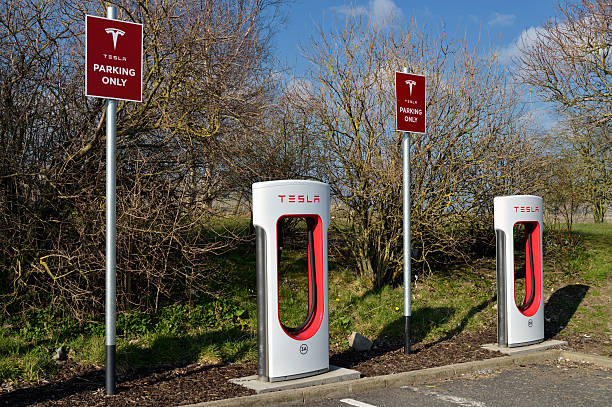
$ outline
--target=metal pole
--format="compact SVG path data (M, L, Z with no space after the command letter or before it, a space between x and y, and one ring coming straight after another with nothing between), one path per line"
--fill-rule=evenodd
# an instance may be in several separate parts
M411 354L410 332L411 330L411 263L410 240L410 137L409 133L404 133L402 142L403 162L403 273L404 295L404 315L405 337L404 354ZM402 73L409 73L406 66Z
M107 396L115 394L116 381L115 370L116 342L115 336L116 332L116 199L115 195L116 185L116 100L107 98L106 111L106 275L105 328L106 360L105 380ZM115 6L108 6L107 11L107 18L116 19L117 15Z

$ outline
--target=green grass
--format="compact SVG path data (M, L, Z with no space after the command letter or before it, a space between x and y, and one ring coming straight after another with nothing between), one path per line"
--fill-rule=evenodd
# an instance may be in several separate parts
M439 275L429 276L423 284L418 281L412 285L412 339L416 341L429 341L454 335L464 329L478 329L494 320L495 312L493 308L493 302L495 291L495 282L481 270L461 270L451 277ZM403 334L403 289L387 287L377 290L369 289L367 283L356 279L347 290L345 282L350 276L347 271L347 275L332 278L330 282L330 327L331 343L339 349L347 348L346 337L351 331L355 330L373 339L387 336L400 338Z
M133 312L119 315L117 324L118 369L123 372L140 366L185 364L198 361L212 363L257 361L257 316L255 286L255 259L252 251L234 250L211 260L216 271L214 291L219 295L204 297L197 303L163 305L154 313ZM586 335L604 340L610 337L612 274L612 225L587 225L575 225L575 231L569 240L563 237L545 238L544 291L552 313L558 318L549 323L563 335ZM104 322L100 319L80 323L54 309L33 310L0 322L0 380L36 380L53 374L58 369L52 358L53 350L62 345L69 346L71 358L83 363L101 367L104 363ZM481 259L474 264L420 278L412 285L412 335L414 341L432 341L453 336L464 330L477 331L496 326L495 294L496 288L494 259ZM370 338L403 337L403 292L401 287L386 287L376 290L366 281L355 276L350 267L330 261L328 298L329 302L330 342L333 351L349 348L346 339L353 329ZM284 254L281 290L280 318L287 325L299 325L307 313L307 297L304 289L307 285L306 254L304 250L287 250ZM243 223L238 222L231 227L244 228Z
M12 379L35 380L44 375L52 374L56 369L56 365L47 351L47 347L43 344L29 341L22 336L14 334L9 330L2 327L0 330L0 380Z
M575 232L583 239L583 251L580 253L579 260L573 260L577 262L583 262L579 266L587 282L594 284L602 283L609 279L612 275L612 224L577 224L574 228Z
M545 287L549 288L551 295L550 306L560 318L552 318L551 325L557 325L561 336L585 339L590 338L603 344L599 352L608 356L612 355L612 286L612 224L574 224L573 229L577 245L568 245L563 256L557 256L559 260L554 263L545 273L549 280L545 282ZM564 297L554 297L558 293L565 293Z

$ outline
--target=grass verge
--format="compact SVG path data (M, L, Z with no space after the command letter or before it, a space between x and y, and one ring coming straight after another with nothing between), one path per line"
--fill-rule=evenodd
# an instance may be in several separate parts
M144 366L189 364L196 361L214 363L256 361L256 307L254 255L237 250L214 260L222 271L217 282L221 296L203 298L195 304L166 304L153 313L130 312L118 315L117 322L118 367L120 372ZM575 231L572 235L555 234L545 238L545 284L547 334L595 340L599 343L598 353L611 355L612 275L612 225L575 225ZM102 367L104 362L104 320L77 321L55 309L34 310L3 320L0 326L0 380L37 380L54 374L59 369L52 356L55 349L63 345L70 349L69 356L80 363ZM495 259L480 259L472 264L423 277L419 276L413 284L412 313L413 341L432 341L452 336L464 330L475 331L496 327ZM329 299L330 343L333 351L341 351L349 347L345 338L354 330L370 338L403 337L403 292L401 287L386 287L375 291L367 281L355 277L350 268L331 263L329 273ZM287 272L280 278L281 318L287 325L299 325L305 314L307 298L306 252L290 251L286 252Z

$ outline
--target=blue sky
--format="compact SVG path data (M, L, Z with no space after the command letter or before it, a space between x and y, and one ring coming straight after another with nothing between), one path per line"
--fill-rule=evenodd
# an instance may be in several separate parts
M327 26L338 16L353 15L369 15L382 16L391 14L400 16L403 21L411 21L414 17L419 24L424 24L432 30L436 30L444 23L449 37L474 38L481 33L481 40L511 55L514 45L521 35L527 35L528 30L543 24L547 19L555 15L556 0L516 0L512 1L484 0L427 0L413 1L391 0L363 0L359 1L335 0L328 1L318 0L297 0L287 7L287 24L281 29L276 38L277 57L289 67L294 69L296 76L301 76L307 62L300 56L299 45L308 43L310 35L316 32L315 26L324 21Z
M434 32L444 25L448 38L466 39L475 39L480 35L480 46L487 49L492 48L498 50L502 62L508 62L517 51L516 45L521 38L528 39L537 27L556 15L557 0L515 0L511 1L489 0L416 0L412 1L392 0L362 0L358 1L336 0L295 0L287 9L286 24L279 30L275 42L277 59L288 68L287 75L300 78L309 64L300 54L299 46L308 44L310 36L316 33L316 26L324 22L327 27L337 18L344 18L348 15L375 16L399 15L402 21L408 22L414 19L419 24ZM529 103L529 108L538 118L538 122L545 128L551 128L556 120L546 104L540 102L531 95L526 95L525 101Z

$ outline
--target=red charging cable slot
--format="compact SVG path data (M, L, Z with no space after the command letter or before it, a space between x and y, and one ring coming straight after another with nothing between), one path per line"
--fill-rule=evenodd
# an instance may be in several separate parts
M282 248L281 249L284 218L302 218L306 219L307 229L307 238L308 244L307 248L308 294L308 312L306 318L302 324L295 328L287 327L282 323L280 315L280 303L278 305L279 313L278 317L280 325L287 335L296 340L305 340L310 338L317 333L322 323L324 314L325 300L323 268L323 227L321 219L318 215L287 215L280 217L277 221L277 282L279 277L280 264ZM278 284L279 292L278 298L280 302L280 284Z
M518 225L523 226L524 230L524 245L525 262L524 266L525 274L525 291L524 300L518 305L515 296L515 304L520 312L526 316L533 316L538 310L541 303L542 281L542 266L541 261L542 257L541 242L541 231L539 222L516 222L514 229L516 231ZM517 265L521 269L521 265L517 263L517 252L515 247L514 253L515 275L515 291L516 289L516 277Z

